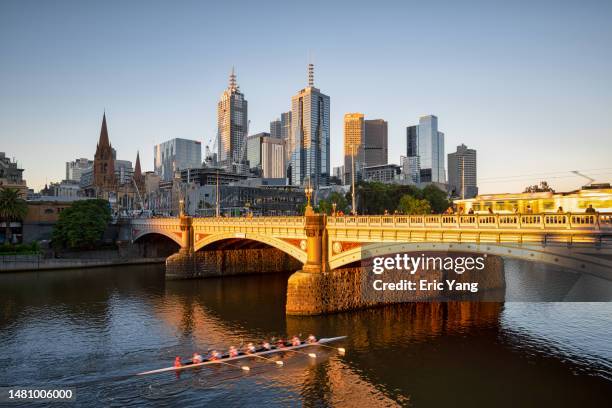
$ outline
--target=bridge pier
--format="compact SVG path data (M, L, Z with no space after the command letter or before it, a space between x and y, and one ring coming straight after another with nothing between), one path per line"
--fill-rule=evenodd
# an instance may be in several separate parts
M197 267L197 260L194 252L193 227L192 228L193 221L192 217L181 214L179 226L181 234L181 247L178 253L169 256L166 260L166 279L188 279L197 277L198 268Z
M445 301L458 298L447 290L430 289L409 291L405 290L397 291L392 290L378 291L374 289L373 280L380 279L380 275L374 275L370 266L357 266L316 273L301 270L291 275L288 281L286 315L315 315L352 310L387 304L432 301ZM402 270L390 270L385 273L385 282L399 282L403 280L418 282L422 280L444 282L447 278L467 283L478 282L478 291L471 300L479 299L483 292L490 290L503 290L505 283L503 258L496 256L488 256L485 260L485 268L481 271L467 271L462 274L457 274L453 271L433 270L419 270L412 275ZM452 257L469 255L458 253L439 253L438 255Z

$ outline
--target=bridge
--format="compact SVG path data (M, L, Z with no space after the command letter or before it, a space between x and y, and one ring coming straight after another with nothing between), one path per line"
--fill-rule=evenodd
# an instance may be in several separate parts
M311 274L327 274L345 267L360 266L361 261L379 256L416 252L474 253L536 261L590 274L612 280L612 214L595 213L434 215L328 216L309 211L307 215L294 217L194 218L185 215L175 218L133 219L131 223L132 242L151 234L163 235L175 241L181 248L176 256L189 258L193 253L210 248L222 241L224 249L243 248L246 242L258 243L279 250L303 264L301 272L309 274L307 279L321 279Z

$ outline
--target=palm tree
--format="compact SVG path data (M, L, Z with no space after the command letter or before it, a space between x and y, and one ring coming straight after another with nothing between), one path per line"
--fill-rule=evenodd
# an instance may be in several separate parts
M27 211L27 203L19 196L19 190L6 187L0 188L0 222L5 222L5 243L10 243L11 234L10 221L19 221L26 217Z

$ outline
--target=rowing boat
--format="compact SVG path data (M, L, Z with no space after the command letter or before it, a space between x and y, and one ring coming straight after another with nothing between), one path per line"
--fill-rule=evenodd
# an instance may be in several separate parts
M233 357L224 357L218 360L206 361L200 363L183 365L179 367L169 367L138 373L138 376L155 374L172 371L177 371L195 368L210 365L231 361L239 360L252 357L284 352L312 346L322 345L345 339L348 336L338 336L340 337L324 338L317 340L319 341L313 343L303 342L299 345L295 346L288 346L280 348L274 346L269 350L259 351L251 354L241 353L237 356Z

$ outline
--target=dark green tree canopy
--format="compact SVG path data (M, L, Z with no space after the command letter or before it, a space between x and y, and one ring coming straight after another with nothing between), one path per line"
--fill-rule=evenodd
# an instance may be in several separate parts
M400 206L400 200L405 196L410 196L420 200L424 200L429 204L431 213L443 213L450 205L448 198L448 194L434 185L429 185L422 189L412 185L387 184L376 182L359 182L356 187L358 212L361 214L384 214L385 210L389 213L398 212L403 213L406 208Z
M93 248L101 239L107 226L111 219L111 213L108 201L99 199L75 201L72 205L61 212L57 223L54 228L53 235L53 242L56 247L81 248Z
M333 204L336 203L336 211L339 212L348 213L349 209L348 201L345 196L337 192L332 192L327 199L323 199L319 200L318 207L318 212L323 213L330 215L333 211Z

